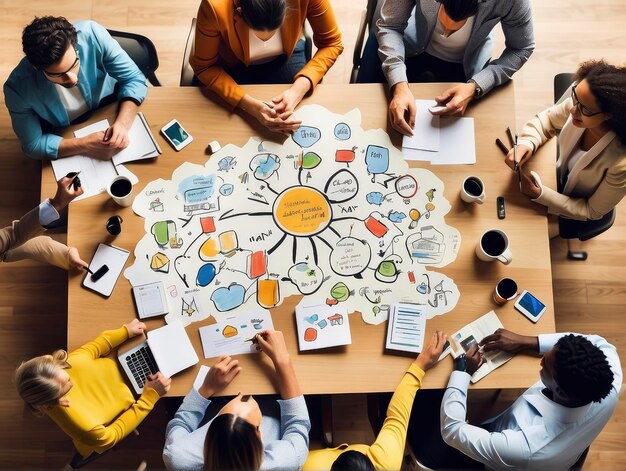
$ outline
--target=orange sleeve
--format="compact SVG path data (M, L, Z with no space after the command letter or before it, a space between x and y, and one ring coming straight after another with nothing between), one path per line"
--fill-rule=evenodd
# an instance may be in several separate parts
M232 109L236 108L245 94L243 90L219 63L219 50L223 40L220 34L218 15L209 0L202 0L198 13L196 27L195 46L194 53L189 62L199 80L210 90L215 93L227 103Z
M316 47L317 51L311 59L295 77L305 76L311 81L313 88L319 83L326 73L332 66L343 50L342 37L330 0L311 0L309 4L306 16L313 30L313 40Z

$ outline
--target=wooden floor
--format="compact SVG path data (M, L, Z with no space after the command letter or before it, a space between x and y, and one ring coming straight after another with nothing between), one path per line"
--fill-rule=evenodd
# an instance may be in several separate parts
M0 469L29 468L61 468L74 451L69 441L49 420L36 418L24 409L14 390L11 373L21 360L50 351L65 344L65 273L57 269L23 262L0 267L0 425ZM626 2L622 0L553 0L533 2L537 48L529 62L515 77L518 123L549 104L552 99L552 78L557 72L572 71L581 60L603 57L614 63L625 62L626 26ZM197 10L198 0L55 0L0 0L0 77L3 82L22 55L20 37L22 28L36 15L63 15L72 21L91 18L112 29L127 30L149 36L156 44L161 64L157 74L164 85L176 87L189 25ZM612 230L587 244L590 259L586 262L567 262L564 241L553 241L552 260L557 329L603 335L624 352L626 347L626 205L618 207L617 221ZM39 166L21 155L4 106L0 106L0 222L4 224L20 216L39 202ZM142 459L146 459L151 470L162 467L160 453L167 414L163 401L141 427L141 437L130 437L114 452L100 459L93 467L135 469ZM626 469L624 450L626 446L626 400L624 395L613 418L591 448L585 469L594 470ZM365 0L332 0L344 36L345 52L324 80L329 83L347 82L350 72L354 40ZM371 435L366 426L363 396L345 396L336 399L337 441L368 441ZM498 30L497 47L501 49L503 41Z

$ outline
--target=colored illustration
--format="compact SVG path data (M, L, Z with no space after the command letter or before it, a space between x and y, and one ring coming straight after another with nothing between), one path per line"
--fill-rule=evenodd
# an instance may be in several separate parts
M441 181L428 169L410 169L383 130L363 130L358 109L340 116L316 105L300 108L295 115L304 122L283 144L251 138L243 147L225 146L203 165L184 163L175 170L169 180L150 181L134 200L133 210L145 219L146 235L136 244L134 264L124 273L134 286L148 279L164 281L172 306L181 306L166 316L167 323L178 317L186 324L207 318L212 313L219 323L234 314L279 306L290 295L302 295L311 303L340 311L319 318L307 327L314 329L316 345L325 335L320 334L346 324L348 312L360 311L366 322L376 324L386 321L390 305L402 298L431 306L431 317L453 310L460 296L454 281L431 268L445 266L455 260L461 241L459 232L444 221L450 207Z

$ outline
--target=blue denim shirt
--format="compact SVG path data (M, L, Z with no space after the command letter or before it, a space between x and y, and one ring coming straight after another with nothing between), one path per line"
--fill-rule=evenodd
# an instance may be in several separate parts
M32 66L24 57L4 84L5 103L10 113L13 129L21 142L23 151L30 157L36 159L56 159L58 155L58 148L62 138L57 135L43 132L41 120L45 120L56 129L65 127L70 124L67 113L52 82L48 81L43 73ZM86 102L91 110L97 108L102 99L112 94L116 83L119 83L118 99L130 98L141 104L147 92L146 78L128 55L110 35L104 27L92 21L81 21L74 24L77 31L77 48L80 59L80 66L78 76L78 86Z

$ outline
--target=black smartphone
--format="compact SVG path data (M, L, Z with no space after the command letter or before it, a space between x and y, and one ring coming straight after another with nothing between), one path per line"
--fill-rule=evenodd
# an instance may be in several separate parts
M498 196L496 201L497 203L497 210L498 218L503 220L506 216L505 209L505 204L504 197L500 196Z

